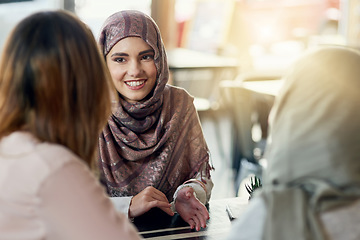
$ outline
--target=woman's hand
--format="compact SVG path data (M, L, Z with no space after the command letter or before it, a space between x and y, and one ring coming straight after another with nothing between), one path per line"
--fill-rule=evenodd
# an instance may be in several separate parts
M166 197L162 192L151 186L147 187L139 193L132 198L129 209L129 217L136 217L141 215L148 211L152 208L158 207L159 208L171 216L175 215L174 214L170 208L171 206Z
M209 214L206 208L203 203L202 203L196 198L194 194L194 190L190 187L184 187L178 191L177 196L175 203L176 210L180 215L183 219L185 221L189 224L192 229L195 228L198 232L202 226L204 229L206 226L206 222L209 218Z

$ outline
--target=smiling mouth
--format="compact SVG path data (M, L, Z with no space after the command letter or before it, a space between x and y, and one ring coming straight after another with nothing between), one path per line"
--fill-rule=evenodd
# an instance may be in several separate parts
M139 81L129 81L125 82L125 84L132 87L136 87L144 84L145 82L145 80L141 80Z

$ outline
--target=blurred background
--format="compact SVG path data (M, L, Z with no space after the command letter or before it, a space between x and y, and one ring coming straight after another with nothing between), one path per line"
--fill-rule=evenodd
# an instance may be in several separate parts
M215 183L213 198L233 197L243 194L243 182L253 175L261 177L262 170L266 167L266 161L263 157L268 131L268 116L275 98L282 85L282 77L291 63L306 50L327 45L341 45L358 49L360 45L360 0L131 0L0 0L0 53L3 48L8 35L17 22L32 13L43 10L65 9L75 13L91 28L96 39L104 20L114 12L126 9L136 9L151 15L159 26L167 51L171 77L169 83L183 87L193 95L194 99L209 147L215 169L213 177Z

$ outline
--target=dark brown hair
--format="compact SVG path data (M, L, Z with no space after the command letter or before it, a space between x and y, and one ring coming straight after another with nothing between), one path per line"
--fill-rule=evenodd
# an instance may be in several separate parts
M28 17L21 21L11 33L3 50L0 67L0 138L19 130L25 130L30 132L40 140L64 145L82 158L89 164L94 156L98 141L98 136L110 114L110 97L111 81L107 68L99 51L93 35L86 25L71 13L62 10L58 11L40 12Z

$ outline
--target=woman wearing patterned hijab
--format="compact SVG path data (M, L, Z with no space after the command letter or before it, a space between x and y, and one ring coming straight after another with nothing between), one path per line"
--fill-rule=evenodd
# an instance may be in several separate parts
M209 216L204 204L208 202L213 184L210 177L209 152L202 131L196 110L193 104L193 98L183 89L168 85L169 72L165 50L158 27L150 17L138 11L128 10L115 13L106 20L101 31L99 43L112 77L114 85L119 95L113 106L113 113L100 137L99 148L99 160L100 178L115 203L132 217L141 215L154 207L159 207L170 215L174 214L171 209L176 210L187 223L198 230L206 225L206 221ZM173 209L169 202L173 201Z
M276 100L270 119L271 129L270 145L266 155L268 166L265 172L263 187L251 201L248 210L234 226L230 239L268 239L275 240L334 239L351 240L360 239L360 232L358 224L360 220L360 108L360 53L353 50L337 47L325 47L308 54L297 62L286 77L284 88Z

